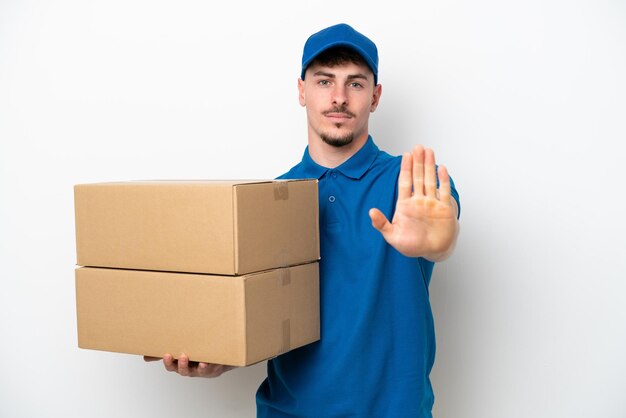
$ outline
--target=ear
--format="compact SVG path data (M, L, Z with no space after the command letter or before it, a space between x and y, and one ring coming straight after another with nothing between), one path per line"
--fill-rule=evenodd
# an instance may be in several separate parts
M379 103L380 98L382 93L382 86L381 84L377 84L374 89L374 90L371 103L370 112L373 113L376 109Z
M305 94L305 83L302 79L298 78L298 83L299 101L300 105L304 107L306 105Z

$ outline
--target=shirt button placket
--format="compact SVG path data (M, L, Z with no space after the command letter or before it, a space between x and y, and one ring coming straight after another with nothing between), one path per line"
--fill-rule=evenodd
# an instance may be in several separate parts
M330 194L329 198L328 199L330 203L334 203L336 200L335 194L334 190L336 190L335 186L335 182L333 182L333 187L331 187ZM331 170L330 172L330 176L332 180L336 180L337 179L337 175L336 171Z
M334 204L337 200L337 179L338 175L336 171L332 170L329 173L330 180L329 183L330 187L328 189L328 214L329 222L334 223L338 222L337 208Z

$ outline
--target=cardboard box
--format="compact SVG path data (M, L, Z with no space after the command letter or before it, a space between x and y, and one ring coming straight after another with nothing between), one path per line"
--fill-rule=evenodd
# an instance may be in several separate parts
M150 181L84 184L75 186L77 265L86 266L234 275L311 262L319 259L318 202L317 180L296 180L292 181Z
M79 347L84 348L161 357L167 353L177 356L186 353L191 360L228 365L245 366L264 360L319 339L319 277L318 262L238 276L222 276L98 268L76 268L76 289L78 336Z

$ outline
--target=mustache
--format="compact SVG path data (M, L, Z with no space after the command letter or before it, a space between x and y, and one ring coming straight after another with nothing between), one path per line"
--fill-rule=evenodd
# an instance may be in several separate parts
M351 112L344 106L339 106L341 107L335 107L325 111L321 113L326 116L327 115L331 113L340 113L350 117L355 117L355 114Z

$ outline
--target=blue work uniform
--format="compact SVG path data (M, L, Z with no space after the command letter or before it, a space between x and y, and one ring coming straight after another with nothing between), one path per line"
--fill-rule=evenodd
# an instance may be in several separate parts
M434 398L429 376L435 358L435 339L433 318L429 301L428 287L434 264L426 259L406 257L390 246L372 226L368 212L370 208L379 208L388 219L392 219L398 195L397 183L401 159L380 151L370 136L365 145L347 161L332 170L314 163L306 148L302 161L279 178L315 178L319 179L320 243L321 249L320 272L321 340L268 360L268 376L259 387L257 397L257 418L303 417L310 418L368 417L377 418L430 418ZM457 191L452 183L452 195L459 203Z

